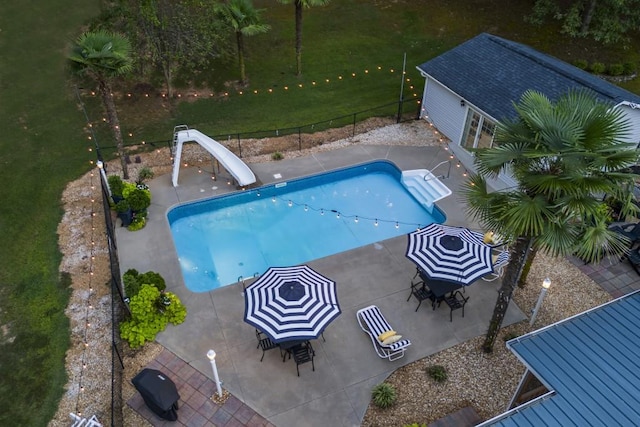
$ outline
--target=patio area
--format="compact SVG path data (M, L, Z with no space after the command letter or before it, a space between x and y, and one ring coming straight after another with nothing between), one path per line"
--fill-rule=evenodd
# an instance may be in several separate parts
M261 363L254 329L243 321L244 301L242 284L235 284L204 293L192 293L184 285L166 218L167 209L179 203L229 192L225 178L213 182L208 174L189 168L181 171L180 187L172 188L170 175L159 176L149 184L153 195L148 224L143 230L134 233L118 229L118 246L122 272L132 267L141 272L152 270L161 273L167 282L167 289L180 297L188 311L186 322L158 334L157 341L167 349L150 367L163 370L184 390L177 425L274 425L279 427L296 426L359 426L369 403L371 389L399 367L485 333L501 281L487 282L480 280L465 289L465 296L470 298L463 318L460 311L453 312L453 322L449 321L449 309L445 305L435 310L424 303L416 313L417 300L407 301L416 266L405 257L407 237L402 236L310 262L309 266L335 281L342 313L326 330L323 339L312 341L315 352L315 373L308 364L300 365L300 378L292 359L283 363L277 350L268 351ZM250 165L260 182L266 184L378 159L389 159L401 169L429 169L448 158L448 153L439 147L379 146L352 146L305 157ZM376 354L369 338L360 328L356 320L356 311L372 304L377 305L392 326L412 343L403 358L393 362L381 359ZM447 215L446 224L479 229L465 215L462 203L455 195L462 178L463 169L453 167L449 178L443 181L455 193L437 204ZM208 399L201 400L213 393L212 369L206 355L209 348L216 351L218 368L223 385L233 396L224 405L217 407ZM504 325L520 321L526 316L512 303ZM138 395L128 403L142 414L147 410ZM149 413L146 417L153 425L164 425L165 421Z

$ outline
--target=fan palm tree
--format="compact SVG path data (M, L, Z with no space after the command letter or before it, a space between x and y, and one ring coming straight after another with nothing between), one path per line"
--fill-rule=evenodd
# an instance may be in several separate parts
M79 77L88 77L98 83L98 90L107 113L107 119L115 138L124 178L128 179L128 171L125 156L123 139L111 86L111 81L117 77L121 77L131 72L133 63L131 55L131 45L128 39L120 34L102 30L86 32L77 39L68 58L70 62L72 71Z
M218 5L216 9L222 20L234 30L236 37L240 75L240 83L245 84L246 80L244 56L244 36L251 36L269 31L270 26L260 22L260 13L263 11L255 8L251 0L229 0L228 2Z
M296 40L295 44L296 60L296 70L297 76L301 76L302 72L302 63L301 59L302 49L302 9L317 6L322 6L328 4L330 0L277 0L284 5L293 2L295 6L295 26Z
M513 241L510 261L507 266L483 348L487 353L492 350L513 292L534 247L555 256L574 254L588 262L597 262L608 254L619 254L625 251L628 241L607 228L610 216L603 199L604 194L621 203L623 215L636 214L638 209L631 203L635 175L628 169L638 161L638 152L635 145L622 142L630 129L621 111L596 100L590 92L572 91L561 97L555 104L539 92L527 91L516 106L518 118L500 123L496 130L494 147L476 151L475 163L478 172L464 185L463 194L468 204L468 212L484 226L497 231ZM501 192L488 192L486 178L494 178L503 171L511 171L518 185Z

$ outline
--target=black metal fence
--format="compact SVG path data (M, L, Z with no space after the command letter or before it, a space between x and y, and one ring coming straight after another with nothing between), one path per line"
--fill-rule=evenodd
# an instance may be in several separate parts
M228 133L206 133L207 123L194 123L186 124L191 128L197 128L224 145L230 150L240 157L245 157L261 155L271 155L277 152L281 153L312 148L319 145L341 139L352 137L378 127L382 124L390 124L411 121L419 118L421 109L420 98L415 97L394 102L308 124L285 128ZM137 143L126 145L130 149L171 149L171 138L165 140L147 141L144 147ZM106 153L115 153L116 146L105 146L100 149ZM167 159L171 162L171 154L168 150ZM323 132L322 137L318 136L317 132Z

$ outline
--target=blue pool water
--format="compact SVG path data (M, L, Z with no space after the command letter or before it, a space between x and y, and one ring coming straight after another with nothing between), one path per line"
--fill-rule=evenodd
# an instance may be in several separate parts
M249 278L262 273L270 266L289 266L303 263L408 233L418 228L434 222L443 223L446 216L436 207L431 214L416 201L400 182L401 172L392 162L377 161L295 180L177 206L168 212L168 218L186 286L193 292L203 292L238 282L240 278Z

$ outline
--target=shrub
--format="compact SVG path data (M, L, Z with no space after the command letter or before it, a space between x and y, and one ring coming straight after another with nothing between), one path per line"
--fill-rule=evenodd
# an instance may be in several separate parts
M161 293L155 286L144 284L140 289L137 295L131 297L129 305L131 316L129 320L120 323L120 331L121 337L129 343L130 347L134 349L144 345L145 342L154 340L157 333L165 329L168 323L176 325L184 322L187 313L186 308L175 294L169 293Z
M397 397L396 392L394 387L387 383L380 383L374 387L372 391L372 396L373 402L378 408L384 409L389 407L395 404Z
M586 60L582 59L577 59L579 60L574 61L574 66L583 70L586 70L588 67L588 63Z
M606 71L606 67L604 63L599 62L595 62L590 65L590 71L595 74L602 74Z
M128 269L123 275L123 282L126 296L130 298L137 295L142 285L150 285L162 292L166 289L166 283L163 277L158 273L151 271L141 274L135 269Z
M148 167L144 167L142 168L141 168L138 174L138 177L136 181L139 185L145 181L154 177L154 172Z
M423 423L424 424L415 423L411 423L413 424L408 424L402 427L427 427L427 424Z
M125 198L129 203L134 211L138 212L146 210L150 206L151 202L150 192L148 190L144 190L136 188L132 189Z
M271 157L273 161L274 160L281 160L285 157L284 156L282 153L278 152L274 152Z
M504 335L503 339L505 342L518 337L519 336L517 333L513 332L509 332Z
M623 74L626 75L630 75L634 74L637 70L637 66L635 63L629 62L625 62L623 65Z
M124 199L118 202L115 206L116 211L120 213L123 213L128 211L131 209L131 205L130 205L128 200Z
M117 175L110 175L107 179L110 191L111 191L112 196L119 197L123 197L123 192L124 184L121 178Z
M428 367L427 367L426 371L429 376L435 381L441 383L447 380L447 372L445 367L441 365L432 365Z
M135 215L132 221L126 228L130 231L137 231L145 227L146 223L146 215Z
M614 64L610 64L607 71L609 75L615 76L619 76L623 74L624 72L624 67L621 63L618 63Z

